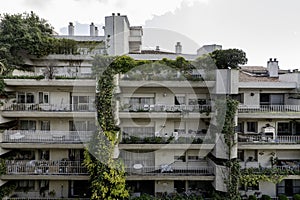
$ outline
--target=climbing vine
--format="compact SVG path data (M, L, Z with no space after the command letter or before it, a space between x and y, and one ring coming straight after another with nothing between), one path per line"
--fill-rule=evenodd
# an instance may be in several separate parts
M225 164L228 169L228 175L225 181L227 188L227 193L226 198L232 200L239 200L241 199L238 188L239 186L240 166L236 158L232 158L232 148L236 145L235 134L234 127L235 129L235 123L234 121L238 105L237 101L227 97L226 99L217 101L216 103L217 113L216 119L219 126L222 125L222 133L224 137L226 145L227 145L228 159Z
M125 174L124 165L121 160L114 158L114 147L119 141L119 127L116 125L114 115L115 109L114 94L115 88L114 79L116 74L124 74L137 67L147 64L155 67L154 62L143 60L137 61L127 56L110 57L108 56L95 56L93 63L93 71L97 80L97 88L96 101L97 115L98 129L85 153L85 157L84 164L87 168L90 175L90 178L92 194L91 199L124 199L129 197L129 192L125 186ZM192 70L192 65L182 57L178 57L175 61L166 59L159 61L159 63L177 70L186 75Z
M241 170L241 174L239 180L240 180L240 184L244 186L246 188L249 186L257 186L261 181L274 183L275 184L279 183L288 175L296 175L300 174L300 172L299 171L295 171L291 169L287 169L269 168L246 168Z

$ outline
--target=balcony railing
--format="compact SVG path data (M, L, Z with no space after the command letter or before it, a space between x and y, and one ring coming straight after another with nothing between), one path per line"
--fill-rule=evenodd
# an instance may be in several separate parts
M93 131L50 131L32 130L34 131L26 130L5 130L2 136L2 142L9 143L79 143L86 142L90 141L91 137L92 137Z
M202 176L206 176L213 175L213 168L211 167L179 167L167 165L161 165L163 166L143 167L139 168L141 169L131 168L125 168L126 173L130 176L131 175L151 176L170 176L174 175L179 176L196 176L194 175Z
M250 113L267 112L300 112L300 105L240 105L238 109L239 113Z
M6 174L9 175L86 175L88 174L86 168L82 166L82 162L78 161L47 161L33 160L29 161L19 160L10 160L6 161Z
M70 104L43 104L25 103L18 103L14 104L8 104L4 105L2 110L5 111L35 111L54 112L94 112L95 110L95 105L91 103Z
M275 138L274 138L271 136L263 136L259 135L257 136L253 136L239 135L239 142L242 143L249 143L270 144L295 144L300 143L300 135L294 135L282 136L278 136Z
M122 106L120 110L122 111L137 112L185 112L183 111L190 112L211 112L212 106L210 105L159 105L137 104L135 105L126 105Z

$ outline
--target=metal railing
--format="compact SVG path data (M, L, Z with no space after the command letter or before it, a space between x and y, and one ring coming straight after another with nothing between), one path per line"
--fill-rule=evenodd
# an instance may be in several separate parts
M139 104L134 104L136 105L132 105L122 106L120 110L122 111L139 112L147 112L145 111L154 112L184 112L182 111L191 112L211 112L212 108L212 106L210 105L162 105L156 104L158 105Z
M92 131L52 131L32 130L5 130L3 134L2 135L2 142L9 143L79 143L91 141L90 140L94 132Z
M86 175L88 174L86 168L82 166L82 162L78 161L52 161L30 160L7 160L6 163L6 174L9 175Z
M68 104L45 104L25 103L15 103L13 104L8 104L4 105L2 110L5 111L32 111L59 112L78 112L82 111L87 112L94 112L95 110L95 104L91 103Z
M239 135L238 137L238 141L241 143L261 143L284 144L295 144L300 143L300 135L294 135L282 136L278 136L274 138L271 136L263 136L259 135L257 136L253 136Z
M160 166L144 167L140 168L142 169L128 168L124 168L128 176L133 175L152 176L166 176L170 175L183 176L192 176L196 175L205 176L213 175L213 168L211 167L183 167L169 166L165 165L167 166Z
M239 113L249 113L266 112L300 112L300 105L239 105L238 110Z

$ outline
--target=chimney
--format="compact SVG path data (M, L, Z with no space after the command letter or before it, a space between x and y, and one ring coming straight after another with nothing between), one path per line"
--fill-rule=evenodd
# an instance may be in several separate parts
M156 46L156 51L160 51L160 47L158 46Z
M115 13L112 13L112 16L115 16Z
M175 44L175 53L177 54L181 54L182 52L182 46L180 42L177 42L176 46Z
M117 13L117 16L120 16L120 13Z
M274 77L272 78L278 77L279 68L277 59L275 57L273 61L271 57L270 59L267 63L267 68L269 76L270 77Z
M68 29L68 35L70 36L74 36L74 26L72 22L69 22Z
M90 36L95 36L95 26L93 22L92 22L90 26Z
M98 27L95 27L95 36L98 36L99 34L99 32Z

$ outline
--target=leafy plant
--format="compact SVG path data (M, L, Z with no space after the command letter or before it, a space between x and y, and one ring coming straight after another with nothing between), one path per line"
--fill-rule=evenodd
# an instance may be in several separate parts
M300 194L295 194L293 197L294 200L300 200Z
M289 200L287 196L283 194L279 194L281 195L278 195L278 199L281 200Z
M250 195L248 198L248 200L257 200L257 197L254 195Z
M263 196L259 199L264 200L272 200L272 198L268 195L261 195Z

